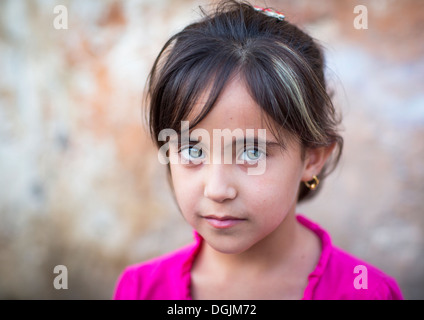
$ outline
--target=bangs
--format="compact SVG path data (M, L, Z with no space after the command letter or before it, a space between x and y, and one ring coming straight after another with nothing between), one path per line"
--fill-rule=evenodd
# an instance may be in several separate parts
M324 110L331 111L333 107L324 87L321 85L322 75L315 73L308 61L277 39L253 37L242 42L229 42L224 39L203 37L198 36L195 43L191 43L184 35L185 30L178 38L171 39L165 51L159 55L160 60L156 61L150 81L150 128L152 137L157 137L161 129L168 128L180 132L181 122L191 117L190 128L195 127L212 109L226 85L236 75L240 76L252 98L260 107L268 128L283 147L287 138L295 138L307 147L316 147L330 144L319 114ZM203 106L193 120L194 107L199 104Z
M204 39L203 43L198 41L194 51L186 50L183 55L178 49L179 41L169 49L170 53L163 54L162 59L167 61L162 67L158 61L158 69L154 71L158 79L150 78L153 90L149 94L153 98L150 104L159 107L150 109L150 127L153 138L164 128L172 129L180 133L181 122L190 119L190 128L194 127L208 115L226 86L234 77L239 76L253 100L258 104L267 127L283 147L288 138L298 137L299 130L295 126L302 123L302 116L297 113L299 102L297 96L301 87L300 80L295 77L294 84L287 80L285 75L278 74L275 70L275 61L286 55L279 50L266 49L264 53L262 44L252 40L249 45L220 47L216 42ZM285 74L296 75L296 71L290 69L289 63L284 63ZM200 112L194 115L195 105L201 105Z
M210 112L232 75L237 73L237 59L233 53L223 50L216 50L219 46L209 39L196 42L195 47L186 49L183 53L178 48L183 41L179 38L170 50L171 52L166 54L161 58L167 61L162 67L157 60L158 69L151 73L149 94L151 98L150 105L159 107L150 109L150 130L153 137L162 129L169 128L179 132L182 121L187 120L189 116L194 115L194 108L201 100L205 99L201 111L190 123L190 127L194 127Z
M321 84L320 75L316 73L305 59L291 50L287 45L276 40L272 42L267 39L263 42L259 40L249 48L249 53L244 62L241 73L244 77L248 89L252 97L267 115L269 128L279 128L272 133L279 140L284 140L283 135L298 139L305 147L317 147L329 144L328 136L319 113L325 110L331 111L333 107L330 99L325 89Z

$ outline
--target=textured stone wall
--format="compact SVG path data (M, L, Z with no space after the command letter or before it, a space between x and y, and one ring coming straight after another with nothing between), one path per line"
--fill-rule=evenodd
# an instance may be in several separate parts
M143 127L141 108L144 85L151 64L167 38L198 17L198 5L213 3L207 1L171 0L1 0L0 5L0 299L110 299L116 279L124 266L169 251L191 241L191 231L181 217L166 182L165 168L157 162L157 154ZM340 166L325 182L317 198L299 207L299 211L326 227L337 245L374 264L398 279L406 298L424 298L424 182L424 76L423 1L381 0L366 4L368 11L368 29L356 29L353 24L357 1L303 1L266 1L272 6L284 12L289 20L305 28L326 48L329 82L335 90L335 103L344 115L345 150ZM56 290L53 284L57 264L68 268L68 289ZM53 9L62 4L68 11L67 29L58 29L60 12Z

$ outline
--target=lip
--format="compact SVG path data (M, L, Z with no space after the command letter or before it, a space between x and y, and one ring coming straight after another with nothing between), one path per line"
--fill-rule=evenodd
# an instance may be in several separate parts
M227 229L235 226L246 220L246 219L239 218L231 216L221 216L223 217L213 215L209 215L204 217L211 226L217 229Z

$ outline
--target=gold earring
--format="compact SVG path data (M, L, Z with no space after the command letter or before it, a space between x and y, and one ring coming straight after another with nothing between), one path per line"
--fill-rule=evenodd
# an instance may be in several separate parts
M313 180L308 182L306 180L304 183L306 186L307 187L311 190L315 190L319 184L319 180L315 174L313 177Z

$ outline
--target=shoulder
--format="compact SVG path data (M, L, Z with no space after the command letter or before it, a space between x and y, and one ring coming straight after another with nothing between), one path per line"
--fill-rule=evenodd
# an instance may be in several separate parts
M342 299L355 300L359 299L366 300L396 300L403 299L401 291L395 279L385 273L373 265L354 256L337 247L332 246L330 255L326 266L321 278L317 292L321 292L331 299Z
M117 282L113 298L116 300L129 300L138 299L145 300L168 299L183 299L187 292L185 292L186 287L189 282L189 273L194 253L197 247L197 243L193 243L189 245L147 261L130 265L125 268L120 275Z
M306 299L331 300L356 300L360 299L365 300L392 300L403 299L401 291L395 279L385 273L376 267L337 247L332 244L330 236L326 230L316 223L303 216L298 215L298 221L315 233L319 238L321 242L321 255L318 263L314 271L309 275L308 282L304 297Z

